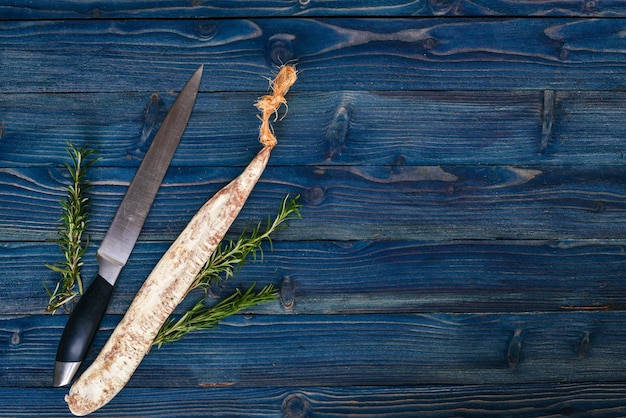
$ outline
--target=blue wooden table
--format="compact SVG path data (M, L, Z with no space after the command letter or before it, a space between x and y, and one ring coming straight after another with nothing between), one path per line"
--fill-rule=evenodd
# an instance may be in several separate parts
M88 285L96 271L94 252L159 125L182 85L200 63L206 68L196 108L133 255L123 273L87 363L92 361L156 262L203 202L240 172L258 150L255 101L283 62L296 61L300 78L288 95L289 113L275 128L279 143L262 178L230 232L231 238L273 214L285 194L301 194L302 218L277 234L263 261L248 264L213 297L217 300L254 282L279 286L281 300L226 319L219 327L152 350L124 390L95 416L138 417L491 417L626 416L626 19L626 2L608 0L519 2L510 0L338 1L40 1L12 0L0 6L0 417L68 417L63 388L51 388L55 351L68 315L45 315L47 296L43 286L58 278L45 265L61 257L54 239L66 184L66 140L98 149L100 160L90 171L92 204L91 241L83 270Z

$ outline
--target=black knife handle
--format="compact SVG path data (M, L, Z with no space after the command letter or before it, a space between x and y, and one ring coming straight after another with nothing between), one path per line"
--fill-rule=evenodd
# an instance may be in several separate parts
M81 297L75 307L69 318L63 333L57 350L56 361L65 362L78 362L83 360L94 338L107 307L111 295L114 287L98 274L96 278Z

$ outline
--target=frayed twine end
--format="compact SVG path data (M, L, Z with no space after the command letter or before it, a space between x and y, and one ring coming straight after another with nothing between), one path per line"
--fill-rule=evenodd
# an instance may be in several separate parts
M272 94L266 95L260 98L255 105L262 112L261 119L262 122L260 128L259 139L262 144L267 147L273 148L277 143L270 121L270 117L274 114L274 121L278 120L278 111L282 104L287 106L287 102L284 96L295 82L297 78L297 73L295 67L288 65L283 65L280 70L274 81L271 81Z

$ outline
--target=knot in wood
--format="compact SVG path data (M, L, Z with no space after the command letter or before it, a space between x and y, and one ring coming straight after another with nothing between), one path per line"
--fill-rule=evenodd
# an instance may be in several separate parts
M292 61L294 58L294 54L292 41L296 36L289 34L280 33L272 36L268 39L266 46L267 59L272 65L281 66L286 63Z
M203 41L206 41L213 38L217 34L218 30L217 26L214 22L210 21L200 21L195 24L195 29L198 33Z
M509 367L513 369L517 367L521 360L522 352L522 330L516 330L508 346L506 359Z
M299 394L295 394L287 397L284 399L282 406L283 413L285 418L303 418L308 416L309 408L308 402Z
M281 303L285 309L290 310L294 308L296 296L295 293L295 287L293 282L287 275L281 282L280 287L279 298Z
M323 188L319 186L314 186L305 190L303 194L304 199L308 204L315 205L321 204L325 197L325 192Z

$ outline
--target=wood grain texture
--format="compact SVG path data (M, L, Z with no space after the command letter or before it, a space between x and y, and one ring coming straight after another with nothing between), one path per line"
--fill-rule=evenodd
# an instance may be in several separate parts
M370 164L495 163L544 163L577 158L574 152L560 153L554 143L549 158L537 154L541 119L542 92L517 91L489 92L378 92L340 91L290 94L288 112L284 119L274 124L279 143L272 155L271 165L349 164L354 165ZM60 165L68 158L64 148L68 140L98 149L102 167L138 166L175 96L168 92L146 93L40 94L0 94L0 119L4 125L0 144L0 165L5 167L30 165L49 166ZM171 166L245 166L258 143L258 111L253 105L258 93L200 93L190 122ZM622 159L607 152L620 146L622 142L612 137L590 141L584 135L570 139L577 143L583 158L593 154L609 163L621 163ZM619 106L626 106L626 99L615 96L611 114L617 121L624 116Z
M305 416L320 416L336 418L358 418L469 417L501 417L620 416L626 414L626 407L623 397L626 387L619 383L577 384L545 384L488 385L465 385L415 386L393 387L387 386L346 388L334 387L226 388L216 387L174 389L152 388L127 388L107 406L107 411L96 411L91 417L128 417L162 416L191 417L226 417L241 416L297 418ZM0 407L6 417L60 417L67 416L66 408L59 401L64 389L30 388L9 389L0 390ZM180 408L180 399L185 399L185 408ZM25 404L31 407L27 410L23 409Z
M382 315L242 315L228 318L217 329L189 334L184 340L150 351L126 387L144 387L181 388L233 386L239 387L332 386L336 387L489 384L511 385L536 383L623 382L626 376L623 347L626 343L625 316L623 312L582 312L450 314L446 313ZM3 342L3 367L0 371L4 387L48 387L51 379L49 366L65 321L63 316L32 316L4 316L0 321L0 338ZM88 365L121 317L108 315L85 361Z
M566 165L581 164L624 165L626 152L624 120L626 116L626 94L618 92L506 91L385 92L349 91L327 92L298 92L290 96L288 115L274 126L279 142L270 161L271 166L334 165L432 165L447 164L516 165ZM102 160L98 165L115 167L138 166L176 95L168 92L147 93L35 94L0 94L0 167L60 166L67 160L66 140L96 148ZM244 167L254 151L259 124L253 104L257 94L242 92L238 93L201 93L182 141L175 155L172 166ZM544 97L551 94L553 98L549 109L544 109Z
M234 226L234 233L274 212L281 197L288 193L302 195L304 220L285 232L285 237L309 240L394 240L398 237L415 240L482 239L623 239L626 226L624 219L626 185L624 167L558 167L404 166L394 167L364 166L300 167L268 167ZM34 168L0 170L2 213L0 229L4 241L54 239L59 209L57 202L63 195L62 171ZM182 230L193 214L205 201L240 172L237 168L190 168L178 168L167 175L143 229L143 239L173 239ZM97 238L105 232L136 170L103 168L94 172L92 199L92 232ZM26 210L30 218L22 217Z
M255 283L259 286L271 283L280 288L280 302L255 308L254 312L268 314L320 314L355 313L500 312L595 310L622 310L626 301L626 284L623 279L626 262L624 255L625 241L486 241L417 242L413 241L357 242L283 241L278 234L271 249L264 247L264 261L245 265L235 278L214 289L209 299L209 304L229 295L237 288L246 288ZM0 255L0 277L13 277L0 282L0 303L4 315L42 314L47 300L42 284L52 285L58 277L43 266L56 260L62 255L54 243L31 242L27 243L4 243ZM117 284L108 312L112 314L123 314L146 277L169 246L169 241L140 242L135 249ZM95 250L99 242L93 242L84 260L84 280L87 285L96 275ZM203 293L192 293L176 312L181 313L202 297Z
M158 0L147 3L140 1L91 1L87 3L68 0L60 2L47 1L39 1L34 4L25 0L13 0L11 4L0 7L0 15L6 18L21 19L53 18L66 19L136 18L140 16L147 18L244 17L257 16L287 17L300 16L386 16L390 17L407 16L550 16L614 17L624 16L626 9L621 1L558 1L548 0L525 2L506 0L446 0L442 1L432 0L418 2L403 0L347 0L342 1L334 0L265 1L233 0L182 3L170 0Z
M186 78L200 63L206 63L203 89L222 91L264 91L267 87L266 78L271 69L288 61L296 61L301 74L296 90L394 90L581 89L612 90L623 89L626 77L625 52L622 35L626 27L623 19L455 19L451 22L445 19L347 19L343 19L151 20L4 21L0 27L0 43L4 44L0 63L6 76L0 81L0 92L79 92L168 90L183 85Z

